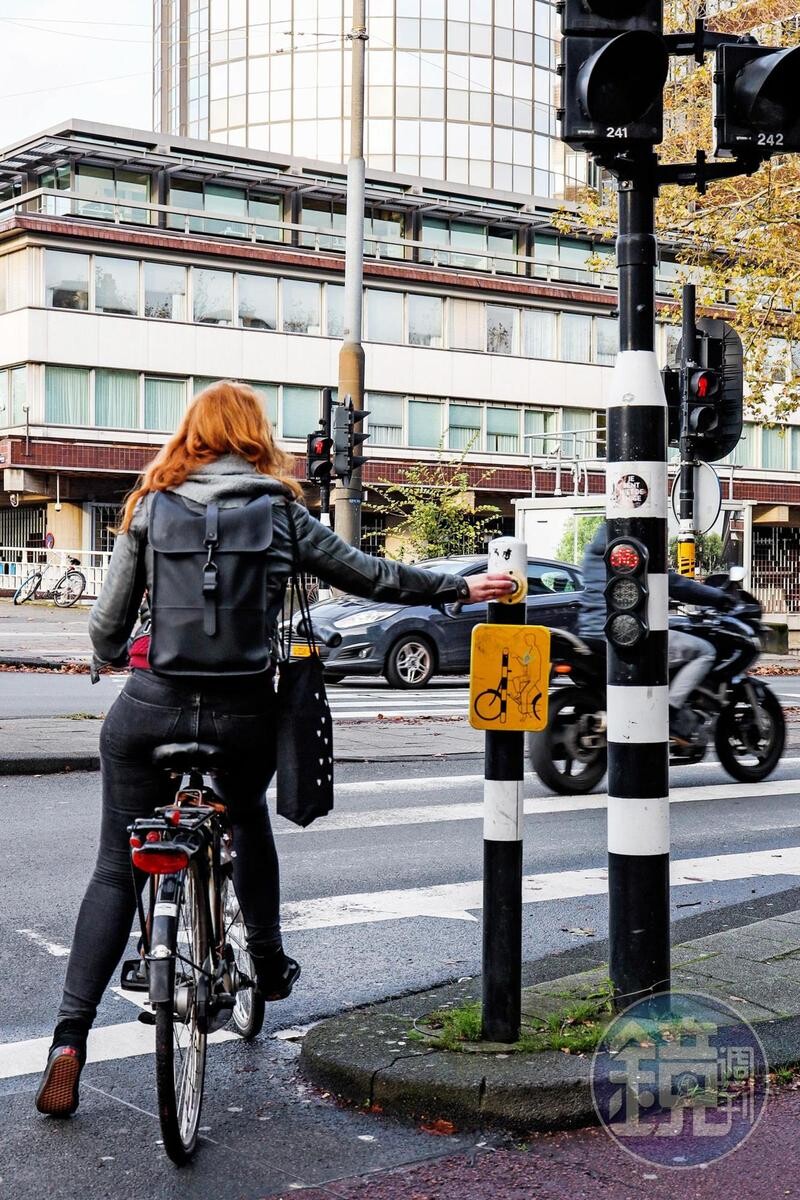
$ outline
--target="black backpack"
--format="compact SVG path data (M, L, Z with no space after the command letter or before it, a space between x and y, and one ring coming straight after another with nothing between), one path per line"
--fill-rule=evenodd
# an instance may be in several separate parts
M154 673L172 676L256 675L272 666L268 621L266 557L273 538L272 498L265 494L239 507L223 508L210 503L203 513L194 512L176 495L160 491L153 494L149 525L149 539L154 561L151 603L152 623L149 662Z

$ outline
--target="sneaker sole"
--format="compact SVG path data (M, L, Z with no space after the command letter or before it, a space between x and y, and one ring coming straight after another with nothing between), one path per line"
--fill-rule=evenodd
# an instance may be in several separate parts
M35 1101L37 1110L42 1114L61 1117L71 1116L78 1108L78 1083L81 1071L81 1066L77 1056L64 1054L58 1057L48 1067Z

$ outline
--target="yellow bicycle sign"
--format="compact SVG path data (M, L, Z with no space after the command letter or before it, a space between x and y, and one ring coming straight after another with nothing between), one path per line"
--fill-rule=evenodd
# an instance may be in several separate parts
M476 625L472 633L469 720L473 728L488 730L519 731L539 731L547 726L547 706L550 669L550 630L541 626L485 624Z

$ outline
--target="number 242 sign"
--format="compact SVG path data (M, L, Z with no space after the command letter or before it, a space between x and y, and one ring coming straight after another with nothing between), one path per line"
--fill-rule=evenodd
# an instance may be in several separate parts
M472 631L469 720L472 728L507 731L539 731L547 726L547 708L550 667L550 631L544 626L479 624Z

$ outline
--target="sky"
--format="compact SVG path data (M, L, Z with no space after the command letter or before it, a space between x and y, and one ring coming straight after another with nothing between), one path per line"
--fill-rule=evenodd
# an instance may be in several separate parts
M74 0L70 5L61 0L0 0L0 59L4 68L0 74L0 148L8 147L34 133L74 118L152 129L152 0Z

